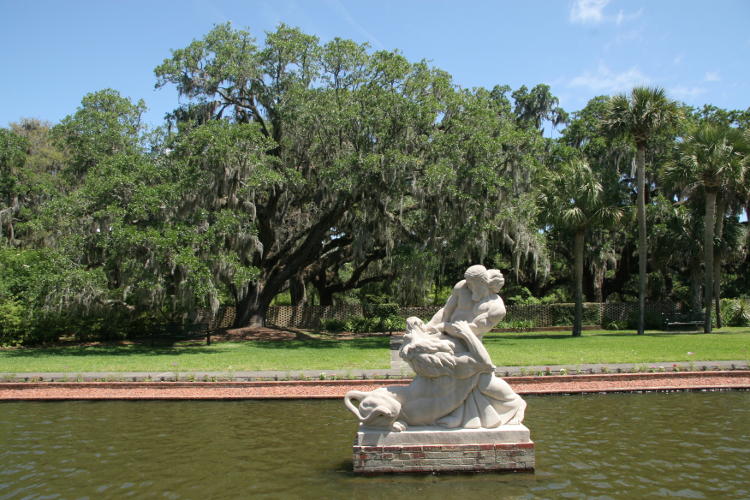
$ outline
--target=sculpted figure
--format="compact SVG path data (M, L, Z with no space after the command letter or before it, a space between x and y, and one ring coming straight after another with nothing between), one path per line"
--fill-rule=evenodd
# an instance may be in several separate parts
M410 426L423 426L436 425L448 428L492 428L507 424L522 423L526 404L505 381L493 374L495 368L481 340L506 314L504 303L497 294L504 284L502 273L497 270L488 270L479 264L466 269L465 279L456 284L444 307L426 324L416 317L407 318L407 331L399 354L417 374L410 385L403 387L383 387L370 392L350 391L345 398L345 405L367 426L401 431ZM359 401L358 408L352 401Z

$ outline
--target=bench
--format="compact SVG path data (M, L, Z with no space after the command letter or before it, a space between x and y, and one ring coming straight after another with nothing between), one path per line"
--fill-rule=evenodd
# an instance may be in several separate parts
M705 314L701 311L697 312L679 313L667 313L663 314L663 323L667 329L674 328L686 327L690 326L695 328L704 326L705 320Z

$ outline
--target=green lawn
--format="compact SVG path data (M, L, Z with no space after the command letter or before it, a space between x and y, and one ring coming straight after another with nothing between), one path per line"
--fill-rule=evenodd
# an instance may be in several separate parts
M553 332L510 334L490 334L484 338L484 343L495 365L502 366L553 365L561 364L572 365L587 363L648 363L664 361L697 361L750 360L750 328L723 328L711 334L692 332L648 332L640 337L631 331L584 331L582 337L574 338L567 332Z
M388 338L376 337L353 340L302 340L263 342L219 343L211 345L182 345L152 348L140 345L33 348L0 350L0 373L43 372L64 372L123 371L174 372L264 370L316 370L389 368ZM750 356L750 328L724 328L712 334L673 332L655 332L637 336L632 332L585 331L583 337L573 338L566 332L501 333L487 335L483 341L497 366L514 366L597 363L651 363L675 361L749 360Z
M71 373L103 371L179 371L184 373L198 371L286 370L363 369L389 368L389 339L385 337L374 337L346 341L330 340L301 340L230 343L215 343L211 345L182 345L152 348L138 345L35 348L0 350L0 372L7 373L36 372L67 372Z

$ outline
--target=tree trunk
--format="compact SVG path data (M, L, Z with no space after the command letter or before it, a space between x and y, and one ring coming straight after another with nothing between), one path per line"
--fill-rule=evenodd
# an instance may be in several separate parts
M295 276L289 280L289 288L291 301L292 305L296 306L301 305L307 302L306 289L304 281L302 274L300 274Z
M642 335L645 330L645 299L647 284L647 242L646 225L645 202L645 144L638 144L636 156L637 180L637 212L639 241L638 245L639 261L639 306L638 327L637 334Z
M572 336L577 337L581 336L582 327L583 305L583 272L584 242L585 230L576 230L574 246L575 259L574 270L575 294L575 312Z
M716 192L712 190L707 190L705 201L704 236L704 271L705 275L704 292L705 317L704 328L704 333L711 333L712 329L712 309L713 299L714 241L715 218L716 204Z
M276 294L266 288L259 285L254 285L244 298L238 301L236 305L236 313L233 327L237 328L241 327L250 326L261 327L265 325L267 310L273 298Z
M713 277L714 283L714 298L717 324L717 328L722 328L722 322L720 306L721 286L721 272L723 260L723 245L722 241L723 237L724 219L727 209L727 203L723 196L717 196L717 204L715 226L715 241L719 241L719 245L715 248Z
M606 271L606 265L599 267L595 270L593 278L593 284L594 298L595 302L600 303L604 303L603 289L604 279Z
M318 288L317 289L321 306L333 306L333 294L327 287L323 286Z
M692 312L696 312L702 310L702 277L700 271L700 262L692 262L693 265L690 266L690 279L691 301L690 307Z

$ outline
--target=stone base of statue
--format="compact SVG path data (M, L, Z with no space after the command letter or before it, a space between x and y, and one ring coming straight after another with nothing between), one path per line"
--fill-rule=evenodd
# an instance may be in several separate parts
M464 472L506 471L511 472L533 472L535 465L534 443L530 439L529 429L520 423L491 429L447 429L440 427L411 427L404 431L398 432L360 426L353 448L353 468L355 473L364 474L399 473Z

